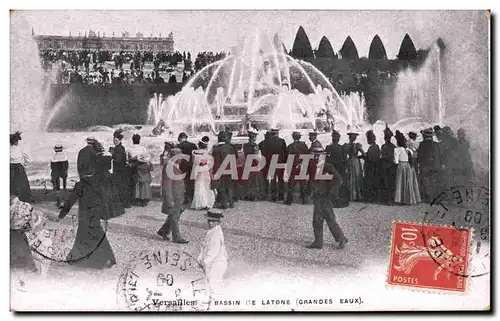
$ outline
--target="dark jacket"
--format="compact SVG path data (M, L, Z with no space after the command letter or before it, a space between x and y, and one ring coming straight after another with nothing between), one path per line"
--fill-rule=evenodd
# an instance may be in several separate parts
M323 164L323 169L322 173L325 175L328 174L332 175L332 179L316 179L317 163L315 160L312 160L309 165L309 176L313 183L313 194L315 199L320 199L331 200L333 195L334 199L338 196L338 192L343 183L343 178L333 165L325 161Z
M124 146L121 144L118 145L110 148L110 151L112 155L113 165L113 170L116 171L121 171L125 169L127 165L127 155Z
M278 154L278 163L286 163L288 154L287 149L286 143L284 139L277 137L271 137L263 142L261 151L266 160L266 168L270 162L273 155Z
M95 164L95 158L97 153L93 147L88 145L81 149L78 154L77 161L77 168L79 176L81 177L93 175L95 172L94 166Z
M232 144L224 143L222 144L214 145L212 154L214 161L213 171L214 175L218 171L224 160L228 155L234 155L234 156L236 160L237 155L236 150Z
M298 165L300 162L300 160L299 156L303 154L308 154L309 150L305 142L301 141L295 141L290 144L287 147L288 154L294 154L294 166Z
M426 139L420 143L419 147L417 151L417 161L419 165L420 169L427 170L434 170L436 171L441 169L442 162L441 157L440 148L439 144L430 139Z

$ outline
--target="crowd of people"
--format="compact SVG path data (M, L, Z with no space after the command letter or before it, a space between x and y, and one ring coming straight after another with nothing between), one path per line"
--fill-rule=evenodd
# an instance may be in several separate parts
M351 202L374 202L384 204L412 204L431 201L448 186L469 184L473 178L472 161L464 129L459 129L456 137L449 126L422 129L423 142L416 143L417 133L409 132L407 137L399 131L394 134L388 126L383 132L385 144L377 146L375 133L371 130L365 133L369 145L366 151L360 143L356 142L359 133L351 131L347 133L349 143L339 144L341 134L334 129L331 134L332 143L325 147L319 141L317 132L309 132L309 145L301 140L301 132L292 132L293 143L287 145L277 129L268 130L263 141L256 143L257 133L251 127L248 131L248 142L238 146L232 143L232 132L224 130L218 133L216 142L211 142L208 136L202 137L197 144L190 142L186 133L179 133L178 142L165 142L164 150L160 156L162 211L168 217L156 233L163 239L182 244L190 242L182 237L179 225L181 214L188 208L207 211L210 229L201 256L212 260L208 268L217 280L221 272L217 265L223 266L227 260L220 223L223 211L234 206L239 200L313 204L313 225L314 240L307 248L318 249L323 248L323 225L325 220L340 250L349 242L335 219L334 208L348 207ZM78 228L75 241L69 256L73 258L88 252L84 260L75 260L71 263L90 268L107 268L116 264L115 256L100 223L89 224L96 217L107 220L123 215L130 206L147 206L152 197L151 183L153 167L149 152L140 144L141 138L139 134L132 135L132 145L123 144L124 135L120 129L113 133L114 146L107 150L93 137L87 137L87 145L78 152L77 167L80 179L68 197L57 199L58 217L48 219L57 221L64 218L78 200ZM26 257L30 249L24 233L36 224L21 224L20 220L30 221L33 212L29 182L24 168L29 162L29 157L18 146L22 134L18 132L10 136L11 248L11 266L33 266ZM56 145L51 163L51 180L56 192L66 188L68 161L63 146ZM234 157L237 168L236 174L225 171L230 157ZM216 258L210 250L220 254L220 260ZM290 163L291 167L275 165ZM394 136L396 145L391 142Z
M176 52L172 53L166 52L138 51L134 52L122 51L116 52L104 50L97 51L81 50L46 49L40 52L41 63L45 71L55 70L55 83L82 83L90 85L98 85L114 83L124 84L145 83L168 83L185 82L195 72L200 70L207 65L225 57L225 53L202 52L197 55L193 64L190 52ZM174 74L174 70L179 64L183 64L182 76Z

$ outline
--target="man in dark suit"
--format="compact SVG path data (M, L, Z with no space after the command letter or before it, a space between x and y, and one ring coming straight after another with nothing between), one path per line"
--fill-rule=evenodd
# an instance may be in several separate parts
M300 141L301 133L297 131L292 133L292 137L294 141L287 146L288 154L294 154L294 160L288 183L288 190L286 204L291 205L293 202L294 194L294 190L297 183L299 183L300 193L301 202L304 203L305 199L306 180L300 180L298 181L294 178L299 175L301 162L300 155L309 153L308 147L304 141Z
M97 152L93 146L96 140L94 137L89 137L85 140L87 141L87 145L79 151L77 159L77 168L80 179L87 177L92 177L95 172L94 163L95 165L95 159Z
M263 145L262 154L266 160L266 165L269 171L269 167L273 155L278 155L277 162L279 164L286 163L288 154L285 140L279 137L279 129L272 129L270 137L266 144ZM272 177L269 177L270 173L269 173L267 178L271 178L271 199L273 202L280 201L284 200L284 176L285 168L276 168Z
M193 161L192 156L192 152L197 148L196 144L192 143L187 140L188 137L186 133L181 132L178 137L178 143L176 147L182 151L182 154L189 155L190 159L186 173L185 182L185 195L184 200L185 204L190 204L192 200L194 193L194 179L191 179L192 161Z
M313 142L310 149L314 154L314 158L309 164L309 174L312 178L313 186L314 207L313 212L313 228L315 241L306 248L315 249L321 249L323 246L323 224L325 220L336 242L338 242L337 249L343 249L348 241L343 232L336 221L335 215L333 209L333 204L332 199L338 196L338 192L342 184L342 177L338 172L333 165L325 161L325 156L323 148L319 142ZM331 179L319 179L320 172L321 168L323 175L332 175Z
M227 209L229 207L234 207L233 190L233 179L230 174L218 175L221 177L217 177L218 171L222 172L225 168L220 168L227 156L234 157L235 162L237 157L235 147L228 142L230 138L226 131L220 131L218 135L218 143L213 148L212 154L214 161L213 172L215 176L212 181L212 188L216 189L218 193L216 202L217 206L223 209ZM235 166L237 164L230 162L231 166ZM232 171L236 171L236 168L231 168Z
M262 190L261 192L263 201L264 200L268 200L269 196L269 180L267 176L268 176L269 164L266 158L266 162L261 170L262 182ZM266 149L271 136L271 131L267 131L264 136L264 140L261 141L258 145L259 150L261 151L261 155L264 156L263 151L265 149Z
M433 141L433 132L432 128L421 131L424 140L419 145L417 152L417 162L419 167L419 171L421 186L421 197L424 202L432 202L437 195L440 185L440 181L442 177L441 173L442 167L441 153L439 144Z

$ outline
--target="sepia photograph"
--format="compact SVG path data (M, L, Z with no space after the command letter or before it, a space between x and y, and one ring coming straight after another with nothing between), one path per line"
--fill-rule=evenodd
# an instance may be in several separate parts
M10 44L9 109L10 153L10 312L103 311L130 312L249 312L490 311L492 294L490 197L491 175L490 58L492 12L486 9L468 10L115 10L18 10L9 10Z

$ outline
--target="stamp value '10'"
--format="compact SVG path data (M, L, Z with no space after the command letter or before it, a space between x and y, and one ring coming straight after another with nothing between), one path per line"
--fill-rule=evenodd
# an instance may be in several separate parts
M389 285L409 287L442 291L465 292L467 279L466 275L468 267L469 251L472 230L445 226L427 225L412 223L393 222L393 226L390 255L390 263L387 281Z

